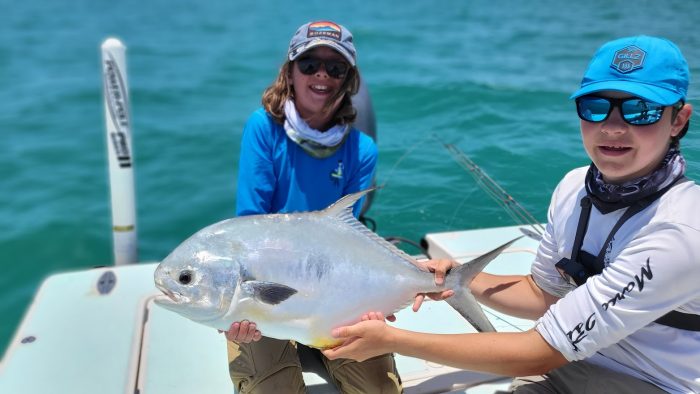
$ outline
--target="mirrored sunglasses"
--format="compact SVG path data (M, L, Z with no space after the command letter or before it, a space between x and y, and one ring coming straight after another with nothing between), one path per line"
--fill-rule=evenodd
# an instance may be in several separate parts
M317 72L320 68L321 64L323 64L325 70L328 75L333 78L340 79L344 78L349 69L349 64L341 60L323 59L312 57L303 57L295 61L300 72L305 75L311 75Z
M576 99L577 112L580 119L590 122L601 122L606 120L612 112L615 107L619 108L620 113L624 121L630 125L639 126L650 125L659 121L663 114L665 106L639 98L629 98L619 99L587 95ZM681 101L678 105L682 106Z

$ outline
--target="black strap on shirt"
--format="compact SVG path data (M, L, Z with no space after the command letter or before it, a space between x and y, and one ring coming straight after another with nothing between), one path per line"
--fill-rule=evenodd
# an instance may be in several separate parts
M669 187L661 192L640 200L628 207L612 229L597 256L591 254L581 250L584 238L587 231L592 202L589 196L585 196L580 200L581 210L571 255L571 259L564 258L557 263L556 267L567 274L578 287L584 284L589 277L600 274L605 267L605 255L614 236L623 224L630 218L646 208L662 195ZM656 320L656 323L675 328L692 331L700 331L700 315L684 313L674 310ZM673 184L685 179L683 177Z
M581 249L583 241L588 225L592 203L588 196L584 196L580 201L581 209L570 260L565 257L556 263L556 268L568 275L576 286L580 286L591 276L596 273L589 269L588 264L584 265L582 262L582 253Z
M655 321L655 323L671 327L685 330L690 331L700 331L700 315L695 314L685 313L678 311L674 310L661 317Z
M579 256L583 242L584 236L587 231L590 215L592 203L590 197L585 196L580 200L581 210L573 247L572 252L571 259L574 261L580 261ZM583 283L577 283L579 285Z
M657 198L641 200L629 207L619 219L609 234L597 257L595 257L581 249L588 225L592 203L589 196L585 196L580 200L581 211L572 250L571 259L563 259L555 265L570 276L577 286L582 285L590 277L601 273L605 265L605 254L615 234L627 220L650 205Z

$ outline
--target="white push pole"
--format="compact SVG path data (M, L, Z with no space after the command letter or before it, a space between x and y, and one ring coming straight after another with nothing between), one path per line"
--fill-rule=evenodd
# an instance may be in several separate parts
M112 218L114 263L118 265L138 262L138 250L135 205L134 178L133 172L134 160L132 148L128 90L125 61L125 47L118 39L109 38L101 45L102 57L103 78L106 130L110 183Z

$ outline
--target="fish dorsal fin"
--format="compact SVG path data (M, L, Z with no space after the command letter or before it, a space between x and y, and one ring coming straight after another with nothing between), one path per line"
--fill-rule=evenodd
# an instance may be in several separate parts
M352 208L355 203L360 199L370 192L377 188L369 188L364 190L354 193L346 195L341 198L326 208L322 211L323 215L341 218L342 217L349 213L352 217Z
M352 209L354 203L376 188L370 188L355 193L346 195L322 211L320 211L320 215L333 217L349 226L378 244L389 250L390 252L399 256L408 262L422 270L425 270L416 261L416 260L406 253L372 231L354 217Z

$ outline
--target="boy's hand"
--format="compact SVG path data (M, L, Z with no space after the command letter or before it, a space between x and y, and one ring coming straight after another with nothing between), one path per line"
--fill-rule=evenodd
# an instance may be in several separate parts
M434 272L435 276L435 284L439 286L444 285L445 278L451 269L457 266L458 264L452 260L446 259L438 259L436 260L429 260L422 263L430 272ZM417 294L413 306L413 311L417 312L422 304L426 296L434 300L440 301L448 298L454 295L454 291L450 289L439 292Z

